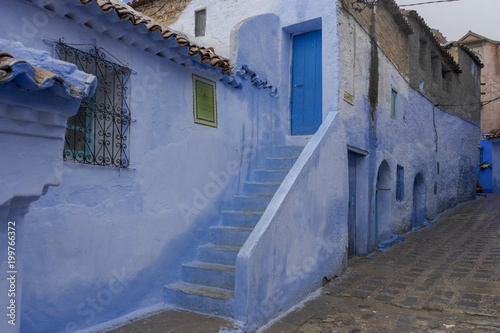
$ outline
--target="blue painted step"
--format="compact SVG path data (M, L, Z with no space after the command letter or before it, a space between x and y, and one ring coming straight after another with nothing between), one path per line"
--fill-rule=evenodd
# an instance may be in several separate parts
M231 246L242 246L246 240L249 236L253 229L247 228L242 228L223 226L213 226L209 228L210 234L211 243L216 245Z
M262 212L233 211L223 211L221 215L221 219L222 225L226 226L230 226L246 228L253 228L258 222L262 216Z
M188 310L228 317L233 317L233 305L234 291L224 289L205 286L191 284L181 281L180 281L165 286L165 298L177 306Z
M285 178L288 173L288 170L256 170L255 173L255 177L254 177L256 182L282 182Z
M278 157L298 157L302 151L304 147L303 146L287 145L277 145L279 146L274 146L273 151L273 156Z
M235 266L231 265L227 265L197 261L193 261L182 266L182 271L183 281L193 284L231 290L234 289L235 281Z
M221 212L221 225L209 227L210 243L199 246L197 252L197 260L182 265L182 281L165 286L165 295L170 303L189 310L229 317L233 316L234 291L237 254L257 224L272 198L296 160L303 148L302 146L274 146L273 151L273 157L266 158L265 169L255 171L253 181L245 182L240 195L235 195L233 201L231 210Z
M263 212L268 205L271 200L271 196L251 196L237 195L234 199L234 206L235 210L243 211L258 212Z
M294 157L269 157L267 158L266 159L266 165L267 169L272 170L284 170L289 171L292 167L298 158Z
M245 195L252 196L272 196L276 192L279 187L281 183L282 182L245 182L243 188L243 192Z
M239 246L225 246L210 244L205 244L198 247L197 258L202 261L227 265L235 265L238 252L239 252L240 248Z

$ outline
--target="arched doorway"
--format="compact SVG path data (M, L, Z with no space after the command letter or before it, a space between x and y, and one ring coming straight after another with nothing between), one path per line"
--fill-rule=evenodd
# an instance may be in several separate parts
M375 206L376 210L375 215L375 247L379 243L389 239L391 236L391 206L392 192L390 179L390 169L388 163L384 160L380 165L377 177L376 189Z
M415 176L413 191L413 223L412 227L417 227L425 223L426 215L426 186L424 177L421 172Z

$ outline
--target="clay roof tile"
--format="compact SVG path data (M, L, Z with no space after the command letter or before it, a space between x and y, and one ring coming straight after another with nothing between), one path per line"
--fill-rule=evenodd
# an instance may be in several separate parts
M201 62L205 63L204 59L210 58L210 62L213 67L217 66L226 74L232 70L228 60L220 56L216 55L213 48L208 48L200 47L191 42L186 38L172 31L166 27L162 26L150 19L146 16L132 9L142 4L149 2L149 0L134 0L130 5L131 7L121 5L120 3L109 0L78 0L81 4L86 5L94 2L105 12L115 11L118 17L122 20L130 20L134 26L144 24L150 33L159 30L165 40L175 37L179 46L189 48L189 55L192 56L201 55Z
M62 91L64 95L73 98L82 99L86 97L83 87L77 87L68 82L62 77L55 73L32 65L25 60L16 58L6 52L0 51L0 85L14 82L17 86L26 91L50 89L54 87L57 91Z
M494 129L492 130L487 134L486 139L491 140L489 139L493 139L500 138L500 129Z

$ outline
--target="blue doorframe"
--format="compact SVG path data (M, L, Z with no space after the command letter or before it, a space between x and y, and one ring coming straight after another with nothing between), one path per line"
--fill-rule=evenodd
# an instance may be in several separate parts
M293 41L292 77L291 108L291 135L301 135L314 134L322 123L322 34L320 30L300 35L294 36Z
M349 187L349 199L348 222L348 257L350 258L356 255L356 232L357 234L356 225L356 172L357 154L348 150L348 165Z

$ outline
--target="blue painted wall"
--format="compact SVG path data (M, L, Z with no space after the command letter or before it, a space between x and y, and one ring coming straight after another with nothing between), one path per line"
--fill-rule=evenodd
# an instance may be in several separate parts
M439 213L459 203L475 197L475 172L478 159L479 125L450 114L436 107L421 93L410 88L408 81L382 51L378 48L378 104L374 114L374 122L370 122L370 105L367 98L370 69L370 38L366 31L350 16L339 10L340 62L340 88L339 113L342 124L339 137L345 137L348 145L367 151L369 156L358 159L357 196L356 210L357 224L357 254L368 254L377 246L376 213L375 195L378 170L385 160L388 164L390 172L388 184L390 190L390 220L387 226L390 234L404 234L411 228L414 218L413 198L415 178L420 173L425 181L426 219L431 220ZM396 201L397 165L404 167L404 201ZM391 117L391 94L393 88L398 92L397 106L398 112L396 120ZM342 99L345 91L355 97L353 105Z
M478 126L436 108L421 94L412 90L391 62L380 52L379 104L370 139L370 106L367 99L370 45L369 35L347 17L343 17L329 1L321 0L310 6L305 1L261 1L262 7L240 3L228 9L239 14L229 26L217 25L233 36L225 51L235 55L237 68L246 65L261 71L269 83L278 87L279 98L272 98L267 91L255 89L247 79L241 90L222 84L216 71L182 66L106 35L22 1L12 2L9 14L0 23L0 32L49 52L53 45L46 41L64 37L66 42L102 46L138 73L132 76L131 109L134 121L131 128L131 166L124 170L65 163L61 186L49 190L26 217L26 257L24 302L26 306L23 324L27 332L75 331L163 301L163 286L180 278L180 264L193 259L197 245L207 242L207 230L254 166L272 149L272 143L285 144L309 143L284 189L278 192L266 219L259 224L238 257L236 298L237 316L253 325L264 322L321 285L322 278L341 274L346 253L348 198L347 145L368 151L369 155L358 160L356 223L358 232L357 253L366 255L376 246L375 209L376 174L382 162L386 161L390 173L387 181L395 191L390 196L390 222L384 226L393 234L407 231L412 221L414 179L420 172L426 181L427 217L432 218L445 209L473 197L477 151ZM319 28L323 32L323 126L316 136L290 136L290 70L292 36ZM217 81L219 128L203 127L192 122L192 73ZM396 165L405 167L405 201L395 202ZM397 120L390 117L390 94L393 87L399 91ZM353 87L354 106L340 99L348 85ZM121 26L127 39L143 40L124 22ZM257 44L255 36L269 36L269 43ZM338 28L356 29L356 39ZM189 4L193 7L208 0L197 0ZM24 25L12 32L19 21ZM437 161L442 167L437 175Z
M61 36L69 43L98 45L104 48L136 72L131 79L130 99L133 122L131 128L130 167L124 170L65 162L60 187L49 189L47 195L33 206L26 218L25 238L27 245L25 274L23 332L70 332L100 323L163 301L163 286L179 279L181 264L194 258L197 245L206 242L208 226L213 225L225 202L235 194L239 186L240 176L245 177L255 149L272 144L271 125L260 117L274 113L276 100L266 91L253 88L247 80L241 90L219 82L220 74L217 70L188 68L103 35L85 26L22 1L9 4L9 13L0 24L0 33L51 53L53 44L46 40L58 40ZM194 124L193 120L192 73L217 82L218 129ZM128 37L141 40L141 36L135 34L128 21L119 25ZM69 6L81 7L77 1L66 1ZM96 18L95 25L108 23Z
M493 177L492 173L493 169L489 168L482 169L478 168L478 177L479 183L483 190L483 193L492 193L493 189L492 177ZM480 145L482 149L480 155L481 156L480 160L480 164L484 162L489 162L487 163L492 164L492 145L490 141L486 140L481 140Z
M7 63L7 67L3 67L0 89L0 156L0 168L2 175L0 182L0 292L5 296L0 299L0 307L6 311L4 319L0 323L0 332L5 333L15 333L20 332L23 311L30 306L23 307L22 295L24 275L23 266L32 263L25 257L25 214L29 212L29 205L46 192L48 186L58 185L61 179L63 164L61 152L63 148L66 123L68 117L76 113L81 102L87 96L93 94L96 82L95 77L79 71L75 66L54 61L48 52L27 48L18 42L0 39L0 49L17 59L10 59L1 64Z
M491 144L492 150L492 163L491 161L492 167L492 193L500 193L500 140L498 139L491 139L493 140L489 140Z

